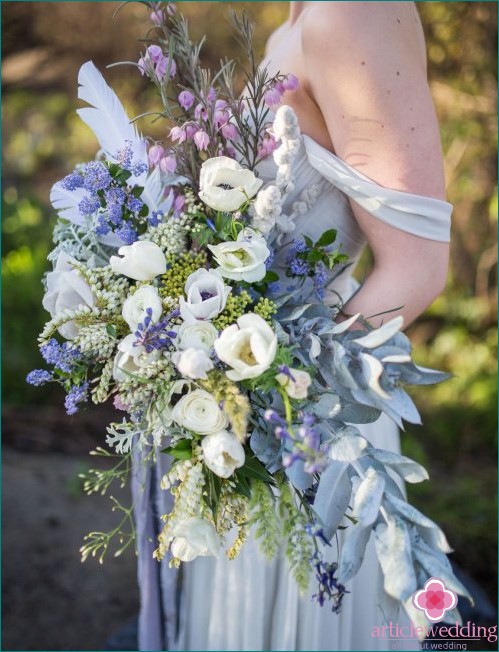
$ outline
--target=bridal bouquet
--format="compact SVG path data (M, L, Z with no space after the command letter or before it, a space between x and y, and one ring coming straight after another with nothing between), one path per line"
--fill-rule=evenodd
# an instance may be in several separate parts
M339 610L347 581L358 572L372 531L384 578L378 599L387 617L401 601L416 622L421 617L409 598L431 576L442 578L448 588L465 595L465 589L453 575L445 554L451 549L438 525L407 503L399 479L416 483L428 478L425 469L406 457L373 447L355 425L374 422L383 412L397 422L418 422L418 413L403 386L439 382L446 375L414 365L400 317L373 329L358 314L337 323L342 300L325 302L327 287L348 263L332 229L316 240L293 236L294 216L283 209L293 185L293 159L301 144L296 116L288 106L278 106L283 92L295 90L299 80L290 75L271 76L255 62L251 46L251 26L246 18L231 17L248 58L242 94L235 92L235 64L226 61L215 75L199 66L199 46L190 43L186 22L170 3L149 4L154 26L146 49L135 68L157 86L163 105L160 115L169 121L169 142L157 144L140 135L116 96L90 61L80 68L78 97L88 105L77 113L97 136L101 149L95 161L81 164L52 188L51 201L58 214L43 305L52 316L40 336L40 352L53 371L33 370L27 380L36 385L52 381L64 386L67 414L75 414L84 402L102 403L112 398L123 419L108 426L106 442L112 452L100 447L95 454L120 458L113 471L92 470L86 477L86 490L105 492L115 478L124 484L133 453L146 465L162 454L171 457L171 468L162 480L162 488L173 493L174 509L165 515L155 555L177 565L203 555L237 556L251 529L265 555L272 558L283 546L298 584L304 591L314 573L319 584L314 598ZM87 538L81 554L104 557L111 535L93 532ZM327 561L324 554L339 529L345 530L337 562ZM276 178L264 185L258 175L260 162L272 156ZM276 255L285 258L286 273L279 275L272 266ZM132 540L120 526L114 531L124 549Z

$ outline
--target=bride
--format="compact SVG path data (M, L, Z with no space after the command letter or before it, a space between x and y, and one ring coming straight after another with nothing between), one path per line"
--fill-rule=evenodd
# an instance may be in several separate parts
M416 318L442 290L446 279L451 207L446 203L441 148L436 117L427 82L424 36L414 2L292 2L288 19L269 39L265 60L270 72L293 73L300 81L298 90L284 94L282 102L295 110L302 133L302 145L294 163L294 188L284 208L288 213L310 188L315 188L314 200L296 220L296 234L319 235L327 228L337 228L337 240L355 263L367 242L373 254L373 269L358 290L354 279L343 276L333 289L348 300L343 315L361 313L376 326L382 321L379 313L402 314L406 325ZM139 626L140 650L355 650L388 649L389 640L372 637L373 629L386 623L376 601L379 570L371 541L360 573L346 585L348 592L339 615L299 594L282 555L269 563L259 555L257 543L249 541L236 561L201 557L183 567L182 576L173 582L166 562L160 565L151 558L159 525L157 514L168 512L161 504L167 495L156 488L162 469L151 469L138 504L139 565L142 605ZM359 427L375 446L397 451L399 447L398 431L385 415L375 423ZM276 176L273 162L268 159L261 164L258 172L264 181ZM415 640L398 641L399 648L418 648ZM286 263L277 255L276 268Z

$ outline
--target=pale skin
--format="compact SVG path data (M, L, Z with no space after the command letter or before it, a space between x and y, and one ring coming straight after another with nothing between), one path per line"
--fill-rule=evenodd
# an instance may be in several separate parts
M437 120L427 81L424 37L414 2L291 2L289 18L269 39L265 58L271 72L293 73L301 80L298 90L284 94L283 103L294 107L302 132L379 184L392 189L445 200L443 161ZM374 326L401 313L406 326L422 313L444 288L447 275L449 244L418 237L387 225L370 215L352 201L352 211L373 252L374 267L360 289L344 308L346 314L362 313ZM381 317L371 317L385 311L392 311Z

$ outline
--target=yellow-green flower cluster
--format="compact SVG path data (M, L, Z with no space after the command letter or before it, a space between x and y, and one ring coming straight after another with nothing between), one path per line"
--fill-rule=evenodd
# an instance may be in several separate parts
M266 559L270 560L276 555L282 542L282 528L276 512L275 500L272 494L272 490L265 482L253 479L251 487L250 512L250 524L255 525L255 538L259 540L259 546L260 550Z
M272 326L272 317L277 313L277 307L275 303L266 297L261 297L253 309L253 312L260 316L264 319Z
M223 372L218 370L209 372L207 380L198 380L199 384L207 391L212 394L216 401L223 404L223 409L229 419L233 432L242 442L247 434L247 424L251 409L248 397L241 393L237 384L229 380Z
M224 310L213 320L213 324L218 330L222 330L228 326L236 322L239 317L248 312L247 307L253 302L247 291L243 291L236 295L231 292L228 297Z
M185 252L180 256L167 259L170 266L166 273L162 275L159 291L160 296L165 297L177 297L183 295L185 283L189 275L201 267L205 267L207 260L206 252Z

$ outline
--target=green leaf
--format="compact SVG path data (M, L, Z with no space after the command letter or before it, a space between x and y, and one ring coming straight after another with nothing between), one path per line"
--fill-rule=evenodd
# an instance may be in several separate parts
M112 325L113 324L108 324L106 327L106 331L109 336L115 338L116 336L116 326Z
M114 176L114 178L117 182L125 184L124 183L133 175L130 171L122 169L119 173Z
M275 272L268 270L263 280L264 283L270 283L279 281L279 275Z
M147 205L145 203L139 213L139 216L142 217L146 217L149 213L149 209Z
M245 464L238 469L237 473L246 477L264 481L269 484L274 484L274 480L272 476L261 462L254 456L249 456L246 454Z
M141 195L144 189L143 187L139 186L134 186L131 190L132 195L136 198L139 198Z
M303 238L305 242L308 247L313 247L314 245L313 240L309 237L305 235L304 234Z
M161 450L162 453L165 453L179 460L186 460L192 458L192 440L184 439L179 442L173 447L167 447Z
M324 247L330 245L336 240L337 232L335 229L331 229L324 232L315 245L319 247Z
M235 488L236 492L250 499L251 497L251 489L247 479L244 475L240 473L241 469L239 469L234 473L235 481Z

